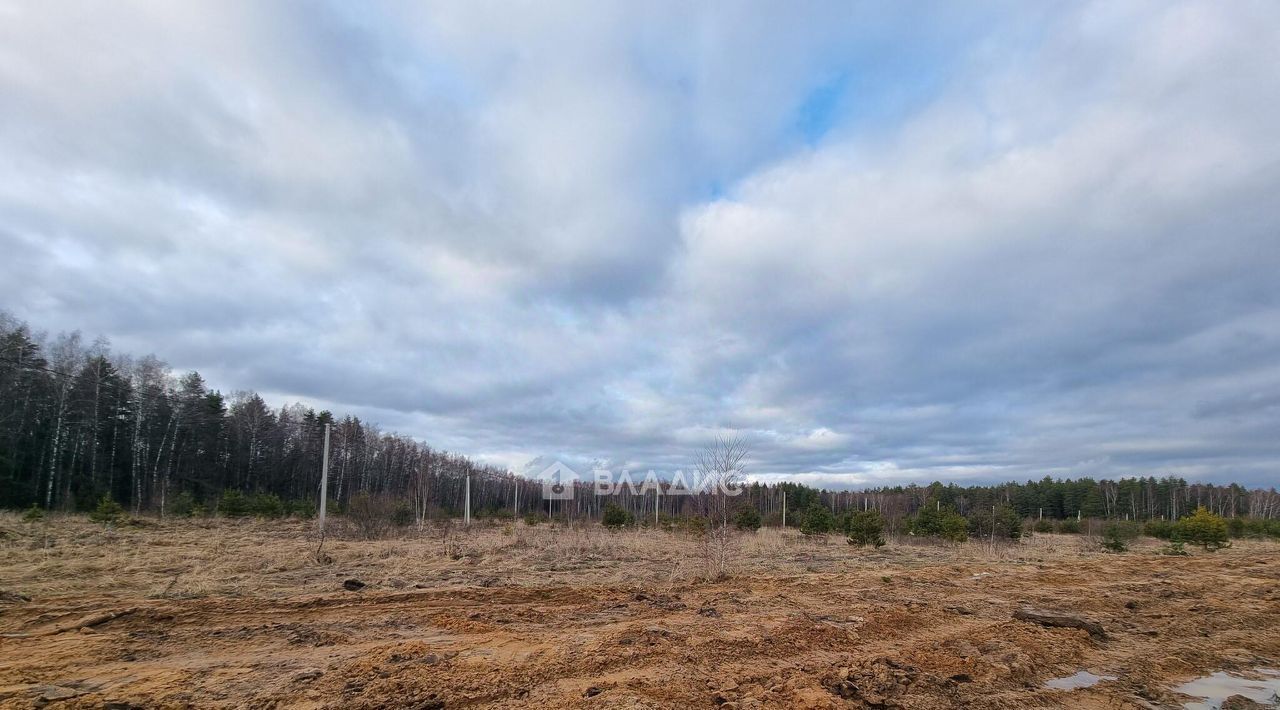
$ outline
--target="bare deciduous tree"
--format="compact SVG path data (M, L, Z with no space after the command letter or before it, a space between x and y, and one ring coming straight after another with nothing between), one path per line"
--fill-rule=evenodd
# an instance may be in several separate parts
M723 578L727 573L732 542L729 524L729 500L742 483L745 463L749 451L745 441L741 436L717 436L713 443L699 452L695 459L701 493L697 499L710 523L710 527L705 538L705 550L708 576L713 579Z

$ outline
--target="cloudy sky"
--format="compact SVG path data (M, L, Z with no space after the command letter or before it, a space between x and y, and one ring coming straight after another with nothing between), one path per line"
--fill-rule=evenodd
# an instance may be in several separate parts
M1280 5L1273 1L1032 3L559 3L44 2L0 1L0 307L43 328L107 335L118 351L156 354L178 369L198 369L215 386L357 414L430 443L519 469L538 456L671 471L719 432L740 432L752 444L751 473L847 487L891 482L1174 473L1201 480L1280 484Z

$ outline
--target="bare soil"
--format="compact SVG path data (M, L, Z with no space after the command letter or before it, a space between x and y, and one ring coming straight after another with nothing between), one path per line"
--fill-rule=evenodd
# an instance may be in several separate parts
M111 529L71 516L27 524L8 514L0 525L0 707L314 707L835 708L858 707L1094 708L1177 707L1190 699L1172 691L1182 682L1214 671L1280 667L1280 544L1244 541L1220 552L1168 558L1148 539L1125 554L1103 554L1088 537L1039 535L1015 546L918 544L897 540L876 551L769 530L735 539L728 578L709 582L701 541L658 531L610 532L561 526L481 525L466 531L439 526L386 541L328 540L318 560L312 524L298 522L174 521ZM1100 623L1105 635L1014 619L1026 606ZM1114 678L1077 691L1048 689L1045 682L1083 670ZM343 588L349 578L367 584L357 592Z

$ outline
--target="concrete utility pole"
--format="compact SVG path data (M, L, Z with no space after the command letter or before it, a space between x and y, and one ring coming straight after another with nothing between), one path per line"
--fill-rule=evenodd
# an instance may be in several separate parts
M782 496L782 526L784 531L786 526L786 492L784 489Z
M659 481L655 487L655 510L654 521L655 529L658 529L659 525L660 495L661 485Z
M465 500L464 524L469 526L471 522L471 477L469 472L466 479Z
M329 464L330 424L326 422L324 432L324 444L322 458L322 471L318 517L320 534L323 538L326 518L327 498L327 480Z
M517 519L519 516L519 496L520 486L518 481L513 481L515 485L514 508L513 514Z

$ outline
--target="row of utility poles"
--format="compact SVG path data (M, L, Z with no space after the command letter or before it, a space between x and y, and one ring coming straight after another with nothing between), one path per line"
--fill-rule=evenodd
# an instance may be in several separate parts
M331 424L326 422L324 432L324 440L318 514L319 531L322 539L324 535L327 509L327 483L328 479ZM465 487L464 524L468 526L471 524L471 476L468 472ZM660 489L654 492L658 499L655 503L654 512L654 521L656 527L659 523L660 499ZM782 494L782 524L785 529L787 508L786 503L786 490ZM519 511L519 485L515 490L515 509Z

